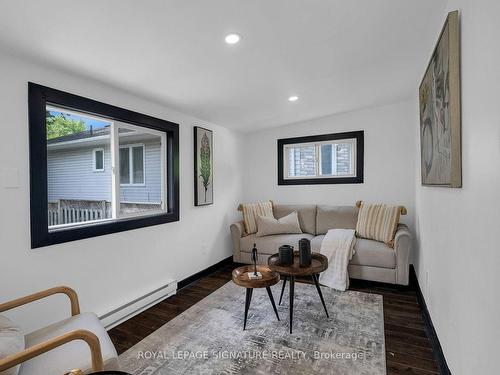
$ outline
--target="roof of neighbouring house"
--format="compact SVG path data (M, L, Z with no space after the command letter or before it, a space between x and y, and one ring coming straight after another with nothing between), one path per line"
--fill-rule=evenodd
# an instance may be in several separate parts
M61 144L66 142L70 142L87 139L90 141L93 137L94 138L105 136L109 136L110 132L110 127L108 124L107 126L100 128L93 129L91 128L88 130L51 139L47 140L47 145ZM118 133L131 133L135 130L120 128Z
M48 145L84 139L92 138L101 136L105 136L110 134L110 129L109 125L104 127L95 129L89 128L91 129L76 133L67 135L47 140ZM121 132L127 129L121 129L120 132Z

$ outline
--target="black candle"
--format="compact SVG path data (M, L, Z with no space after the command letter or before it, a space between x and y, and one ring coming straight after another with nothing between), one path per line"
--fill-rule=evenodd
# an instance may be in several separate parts
M289 265L293 264L293 246L287 245L283 245L279 247L279 263L282 265Z
M302 238L299 242L299 263L300 267L306 267L311 265L311 245L310 241L306 238Z

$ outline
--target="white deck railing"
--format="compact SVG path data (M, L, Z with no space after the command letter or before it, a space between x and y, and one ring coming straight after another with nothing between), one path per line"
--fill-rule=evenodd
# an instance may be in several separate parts
M50 226L75 223L105 219L109 217L109 205L106 201L66 200L61 200L49 204L48 217L48 225Z

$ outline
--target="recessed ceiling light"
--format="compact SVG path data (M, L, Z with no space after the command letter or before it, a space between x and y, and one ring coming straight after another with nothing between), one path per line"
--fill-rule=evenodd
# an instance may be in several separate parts
M287 99L291 102L294 102L298 100L300 98L297 96L291 96Z
M235 33L233 33L226 35L225 40L225 42L228 44L236 44L241 40L240 35L239 35Z

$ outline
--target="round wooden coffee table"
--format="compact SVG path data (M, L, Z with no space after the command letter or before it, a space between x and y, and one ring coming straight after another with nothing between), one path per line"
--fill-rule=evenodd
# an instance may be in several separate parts
M254 265L246 265L234 269L232 273L232 279L235 284L246 288L246 295L243 330L246 330L247 317L254 288L266 288L269 297L278 321L280 320L273 296L270 287L278 283L280 279L279 273L271 270L268 266L257 265L257 272L259 272L263 275L261 279L250 279L248 276L248 272L254 272Z
M319 253L313 252L312 257L311 265L306 267L300 267L299 260L299 251L294 251L294 262L290 265L281 265L279 262L279 253L274 254L268 258L268 264L270 269L279 273L284 276L284 280L279 301L280 306L282 299L287 279L289 280L290 327L290 333L292 333L293 311L294 290L295 280L295 276L310 276L314 282L327 317L329 316L319 283L318 278L319 274L328 268L328 259L323 255Z

